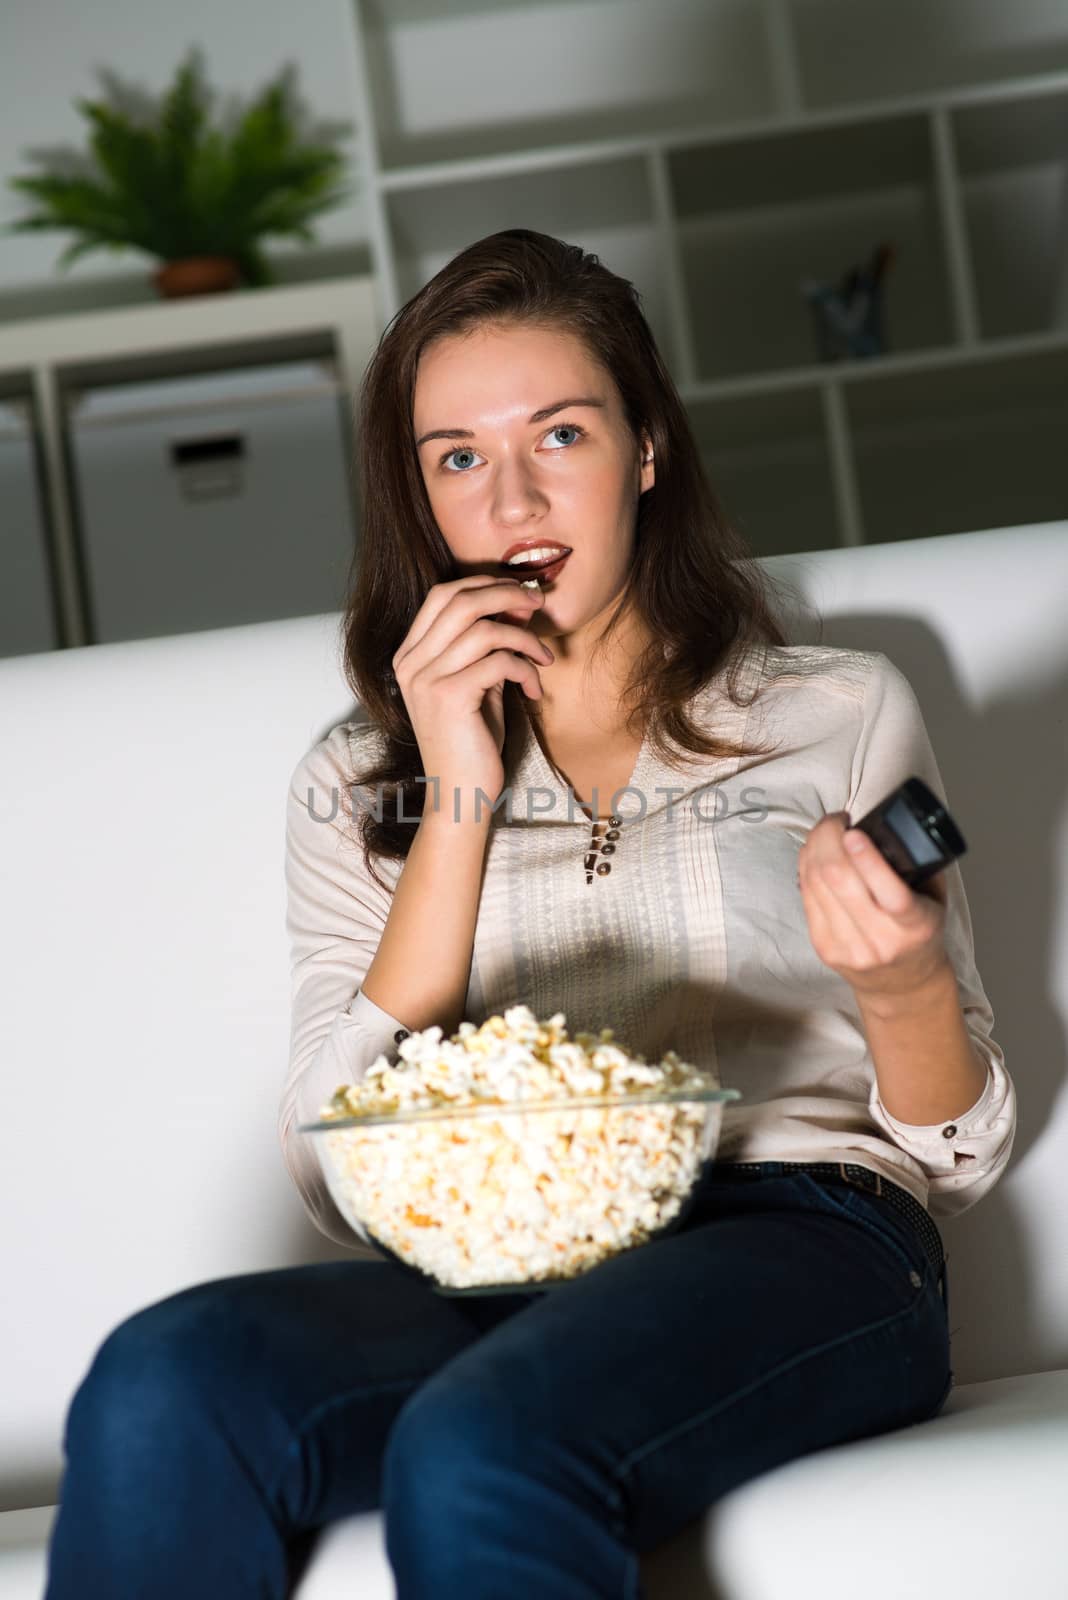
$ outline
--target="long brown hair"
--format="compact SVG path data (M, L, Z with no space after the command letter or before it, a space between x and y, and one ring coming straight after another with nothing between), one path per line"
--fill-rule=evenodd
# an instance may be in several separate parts
M634 558L626 585L597 645L600 650L630 606L653 640L634 665L625 697L662 761L765 753L765 746L738 746L701 730L687 714L688 702L725 668L725 691L735 706L752 704L738 698L738 678L750 645L787 645L770 597L773 584L725 513L706 476L683 403L657 349L634 286L580 247L528 229L508 229L483 238L454 257L400 309L387 327L364 373L358 408L358 446L363 509L361 548L354 552L343 619L345 680L386 743L382 761L352 778L353 785L378 787L381 803L361 809L361 831L367 868L378 883L371 856L406 859L428 787L414 733L391 664L431 586L457 576L453 556L432 515L414 442L414 395L419 358L432 341L486 324L536 326L574 334L615 382L637 448L647 433L655 456L655 483L638 498ZM509 680L504 703L511 713L523 694Z

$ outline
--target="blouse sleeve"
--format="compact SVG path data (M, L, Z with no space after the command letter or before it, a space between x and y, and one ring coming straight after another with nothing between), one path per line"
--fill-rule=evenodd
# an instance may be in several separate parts
M360 986L376 952L392 901L367 872L359 839L351 836L352 823L344 808L348 779L338 758L347 748L344 725L306 753L291 775L287 800L285 870L291 978L291 1026L288 1070L281 1098L278 1127L283 1156L291 1177L315 1226L332 1240L352 1248L353 1233L333 1202L310 1137L297 1131L298 1122L318 1120L319 1110L340 1086L358 1083L380 1055L395 1063L405 1026L362 993Z
M873 1064L869 1108L873 1120L892 1143L913 1158L929 1180L929 1208L934 1217L956 1215L970 1208L995 1185L1010 1159L1016 1128L1016 1093L1000 1046L992 1036L994 1016L975 965L973 930L959 863L954 862L942 872L947 893L945 940L968 1030L987 1069L986 1085L975 1104L951 1123L912 1125L892 1116L881 1102ZM920 777L951 812L917 697L903 673L881 652L876 652L864 699L861 731L853 762L847 811L854 824L909 776Z

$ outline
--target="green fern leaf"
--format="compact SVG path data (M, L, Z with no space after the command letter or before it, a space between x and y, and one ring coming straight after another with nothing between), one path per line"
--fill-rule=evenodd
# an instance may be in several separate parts
M239 261L247 284L271 282L270 270L256 243L275 234L315 243L310 221L348 198L346 157L335 146L303 136L293 84L295 69L289 64L248 103L229 133L212 125L212 100L200 52L188 53L153 115L140 97L109 87L115 101L81 99L75 103L87 122L94 176L74 178L57 172L8 180L13 189L36 203L36 210L0 231L68 229L84 235L65 249L61 265L92 249L134 247L165 260L204 254L226 254Z

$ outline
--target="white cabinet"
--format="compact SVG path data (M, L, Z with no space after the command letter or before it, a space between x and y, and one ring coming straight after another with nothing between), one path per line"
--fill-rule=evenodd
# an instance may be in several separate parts
M356 540L356 522L350 490L348 412L331 357L227 367L224 351L215 351L210 371L150 380L84 383L71 371L63 375L64 405L72 464L76 517L86 574L91 637L99 644L341 610Z
M10 374L0 385L0 657L33 653L51 649L57 644L49 566L49 547L40 454L40 443L30 374Z

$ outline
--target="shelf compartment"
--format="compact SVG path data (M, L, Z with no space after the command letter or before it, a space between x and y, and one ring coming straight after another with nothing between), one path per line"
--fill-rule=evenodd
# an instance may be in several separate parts
M844 386L867 544L1068 519L1068 417L1063 400L1068 390L1068 342L1061 349L972 359L916 373L885 376Z
M538 170L476 182L399 190L386 196L396 254L399 289L405 301L456 255L486 234L521 226L552 235L596 253L608 269L632 281L641 296L645 316L670 368L674 362L662 233L656 221L647 165L641 157Z
M828 445L818 386L799 387L750 396L687 401L688 414L708 477L726 512L757 556L810 551L839 545Z
M1068 328L1068 90L961 107L951 113L982 338L998 338Z
M373 92L381 168L386 172L428 162L475 159L501 153L663 133L715 123L747 122L774 115L774 91L762 7L747 0L658 0L655 6L636 0L524 0L520 3L429 3L425 0L357 0ZM500 63L500 71L487 72L487 63Z
M1014 0L1011 5L978 5L972 0L897 0L890 6L883 0L790 0L789 9L804 104L811 109L904 97L1068 70L1068 24L1060 0Z
M954 342L948 280L938 211L929 118L916 112L862 122L713 142L669 151L668 165L684 278L691 310L698 378L709 379L810 366L820 360L813 314L800 289L804 279L838 282L850 266L867 260L882 239L896 248L884 288L884 336L888 353L940 348Z

